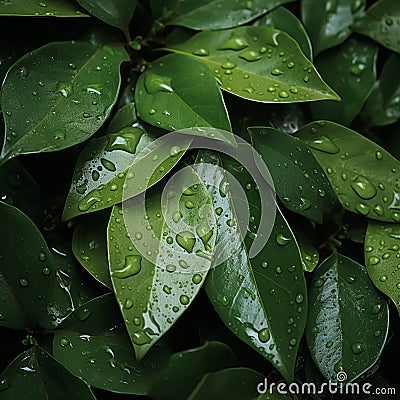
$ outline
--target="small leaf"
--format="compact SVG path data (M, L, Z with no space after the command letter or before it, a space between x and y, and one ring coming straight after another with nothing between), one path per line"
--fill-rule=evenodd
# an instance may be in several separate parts
M87 384L81 380L70 374L68 370L60 364L47 352L39 346L34 346L20 354L6 369L0 376L2 399L18 399L45 400L95 400L94 396Z
M69 299L58 283L56 264L45 241L40 232L30 219L17 209L0 201L0 219L7 229L7 234L2 237L0 253L0 284L2 300L0 304L2 317L0 321L0 325L15 329L32 328L36 322L44 328L50 329L56 326L65 316L71 307Z
M313 58L311 42L303 25L297 17L285 7L278 7L259 19L255 21L254 26L266 26L280 30L285 32L297 41L300 48L309 60Z
M263 102L296 102L320 100L340 100L334 91L326 85L320 77L312 64L302 53L296 41L285 33L272 28L261 26L249 26L220 31L209 31L198 33L183 44L172 46L170 50L195 57L204 62L210 69L223 89L238 96L251 100Z
M150 2L153 13L156 18L160 18L164 25L178 25L197 30L216 29L222 29L234 27L248 22L280 5L294 1L295 0L261 0L245 1L232 7L232 0L183 0L179 1L173 0L151 0Z
M1 105L5 116L6 136L1 155L3 161L22 154L54 151L64 149L86 140L100 128L110 113L118 94L120 83L119 67L122 62L128 60L127 54L122 46L105 46L99 48L87 42L60 42L49 44L25 55L11 67L3 83L1 94Z
M78 3L91 14L108 24L117 28L121 29L129 40L130 36L129 31L129 25L137 5L137 0L77 0Z
M336 196L324 172L306 145L297 138L283 133L272 128L250 127L248 130L254 147L259 153L271 173L278 196L287 208L318 223L322 223L323 218L337 212L340 206Z
M136 105L141 119L153 125L169 130L177 130L195 127L213 127L227 131L231 130L229 119L219 87L209 70L204 64L194 59L178 54L171 54L157 60L142 74L137 83L135 94Z
M389 318L389 312L386 300L373 286L364 267L349 258L339 254L328 257L314 272L311 287L309 301L309 313L306 330L306 335L308 346L314 361L325 378L337 382L338 378L337 374L342 371L347 374L347 382L353 381L372 366L376 362L382 351L387 337Z
M400 32L398 28L400 21L400 5L397 1L387 0L380 0L373 4L362 17L358 18L351 27L353 31L367 36L384 46L396 52L400 53Z
M381 147L356 132L335 123L326 121L319 121L303 126L296 135L307 143L319 163L323 168L342 205L345 209L375 220L391 222L400 222L399 201L399 187L400 179L399 174L400 166L399 162Z
M123 208L115 206L111 215L108 230L108 249L111 277L115 293L138 359L142 358L183 313L194 299L201 287L211 265L211 259L215 238L215 226L214 213L209 210L211 201L209 194L189 166L181 170L172 185L168 186L167 202L161 203L162 187L157 186L148 191L146 205L144 196L138 196L125 202ZM187 181L195 178L196 184L187 186Z
M374 285L393 300L394 304L400 313L400 271L399 267L400 263L400 225L396 224L386 224L370 222L367 229L364 248L365 260L367 271Z
M363 106L365 101L369 95L376 80L376 63L378 52L378 46L363 39L351 38L346 42L327 53L322 54L316 59L315 64L322 76L331 87L339 94L342 99L341 103L323 102L314 103L310 106L313 119L328 119L349 126L353 120L359 113Z
M363 15L366 5L366 0L302 0L301 5L301 13L304 24L311 38L314 50L316 54L328 49L336 46L344 42L351 34L350 26L357 17Z
M106 211L101 213L91 214L81 220L75 229L72 240L72 249L76 258L85 269L97 280L107 287L112 289L112 285L109 273L108 266L107 241L107 225L110 213Z

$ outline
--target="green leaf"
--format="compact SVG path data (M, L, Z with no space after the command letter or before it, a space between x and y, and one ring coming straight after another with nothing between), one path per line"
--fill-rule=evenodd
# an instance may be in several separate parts
M223 398L228 398L231 400L252 400L257 394L257 385L264 381L264 376L258 372L255 371L248 368L230 368L211 373L206 374L200 381L191 393L187 400L219 400Z
M249 26L220 31L209 31L198 33L183 44L172 46L170 50L195 57L204 62L211 70L223 89L238 96L251 100L263 102L293 102L310 101L326 99L331 100L340 100L334 91L326 85L320 77L312 64L302 53L296 41L285 33L274 29L262 26Z
M107 241L107 226L110 213L106 211L101 213L91 214L81 219L74 232L72 240L72 249L76 258L85 269L97 280L107 287L112 289L112 285L109 273L108 266Z
M351 34L350 26L357 17L363 15L366 5L366 0L329 0L325 1L317 0L302 0L301 5L301 13L304 24L311 38L315 54L317 54L325 50L336 46L344 42Z
M248 22L269 11L280 5L294 1L295 0L263 0L245 1L241 4L237 4L233 7L231 0L183 0L179 1L173 0L151 0L150 3L154 15L161 20L164 25L178 25L198 30L231 28Z
M137 126L123 128L120 132L103 136L92 141L85 147L78 160L75 169L70 190L67 198L62 219L67 220L78 215L100 210L107 208L119 203L123 200L141 193L162 179L179 161L189 146L192 140L190 136L181 138L179 151L171 153L166 147L167 141L157 140L159 134L152 129Z
M1 95L1 106L5 114L6 136L1 155L3 161L22 154L61 150L86 140L100 128L110 113L118 94L120 83L119 67L122 62L128 60L127 52L120 46L111 46L97 47L87 42L59 42L51 43L25 55L11 67L3 83Z
M259 19L255 21L254 26L266 26L280 30L285 32L297 41L300 48L310 61L313 58L311 42L303 25L297 17L285 7L278 7Z
M78 3L91 14L106 23L122 30L129 41L130 38L129 25L137 5L137 0L77 0Z
M108 229L108 249L111 277L115 293L138 359L141 359L154 344L173 324L192 302L200 289L211 265L211 257L215 240L215 223L214 214L210 209L211 198L202 183L187 185L188 180L193 179L199 183L199 179L189 167L181 170L168 191L168 203L161 203L162 187L157 186L146 193L146 205L144 197L136 197L124 203L124 208L114 206Z
M272 128L250 127L248 129L253 146L258 152L267 166L272 176L277 194L287 208L318 223L322 223L323 218L337 212L340 207L338 200L326 177L324 172L306 145L297 138L283 133Z
M398 311L400 312L400 296L399 292L400 284L400 271L399 267L400 263L400 225L396 224L386 224L370 222L367 229L364 248L365 260L367 271L372 281L376 287L392 299Z
M342 205L345 209L368 217L377 220L391 222L400 222L398 187L400 180L398 172L400 168L399 162L381 147L356 132L335 123L326 121L318 121L304 126L296 134L307 143L319 163L323 168Z
M311 106L311 113L314 119L328 119L349 126L353 120L359 113L363 106L365 101L369 95L376 80L376 63L378 52L378 46L363 39L351 38L345 42L345 43L329 52L321 55L316 59L315 64L322 76L331 87L339 94L342 99L341 103L323 102L313 103Z
M400 68L400 56L396 54L392 54L388 58L383 67L378 81L375 84L372 91L365 104L363 109L360 114L360 117L365 127L381 126L391 124L397 121L400 117L400 77L397 73Z
M19 210L0 201L0 219L7 229L7 234L3 235L1 243L0 274L1 301L0 306L3 317L0 321L0 325L15 329L32 328L36 322L44 328L50 329L56 326L70 309L70 303L67 296L59 285L57 279L57 271L54 259L41 233L29 218Z
M79 7L78 8L73 0L50 0L42 1L20 0L16 1L2 0L0 3L0 16L31 16L44 17L88 17L88 15L84 14Z
M315 233L311 224L309 225L302 224L301 226L297 225L292 226L300 251L302 261L303 269L304 271L311 272L316 268L319 262L319 253L315 245L315 234L312 233Z
M254 231L259 223L261 210L259 193L251 183L251 178L237 163L223 157L222 164L217 155L201 151L197 161L205 164L205 173L208 168L207 164L222 165L231 175L227 175L220 170L214 173L212 185L220 190L209 187L213 197L218 227L217 246L221 246L228 257L222 264L213 266L206 281L206 291L214 307L222 320L233 333L274 365L287 381L293 381L294 367L298 347L305 326L307 301L305 281L298 246L286 221L278 209L272 232L264 248L254 258L250 259L248 253L256 235ZM232 184L232 174L236 177L242 187L245 187L249 202L251 227L243 239L236 216L238 210L234 205L231 192L222 190ZM263 204L263 207L274 207L270 204Z
M178 54L171 54L157 60L141 75L136 86L135 99L138 112L141 119L155 126L159 126L168 130L177 130L194 127L213 127L227 131L231 131L229 119L219 87L208 68L202 63L194 59Z
M341 370L347 374L347 382L354 380L376 363L381 353L387 337L389 318L389 312L386 300L373 286L364 267L347 257L337 254L329 257L314 271L309 298L309 312L306 330L306 335L308 346L314 361L325 378L337 382L337 375Z
M118 109L118 110L115 114L108 127L108 133L117 133L125 128L130 127L137 121L136 110L135 103L131 102L127 104Z
M152 383L154 376L162 365L167 364L169 352L159 346L143 361L136 361L130 341L119 315L118 307L112 294L106 294L87 303L76 310L62 323L60 331L53 338L53 351L56 359L76 376L82 379L94 387L120 393L147 394Z
M47 352L39 346L34 346L20 354L7 368L0 377L0 381L2 384L1 398L5 400L21 399L42 400L95 400L95 397L86 383L72 375Z
M380 0L373 4L362 17L358 18L351 27L353 31L367 36L384 46L396 52L400 53L400 32L398 28L400 21L400 5L397 1L387 0Z

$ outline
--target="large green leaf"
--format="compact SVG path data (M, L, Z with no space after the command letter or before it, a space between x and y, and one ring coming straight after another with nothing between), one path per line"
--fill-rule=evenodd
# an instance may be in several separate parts
M323 102L313 103L311 106L311 113L314 119L325 119L335 121L349 126L355 117L358 115L371 91L376 79L376 63L378 52L378 47L374 44L361 38L351 38L343 44L334 49L328 53L322 54L316 59L315 64L322 76L331 87L339 94L342 99L341 103Z
M351 33L350 26L356 18L364 13L366 4L366 0L301 0L301 13L304 24L311 38L314 50L316 54L342 43L349 37Z
M399 173L400 165L398 161L386 151L376 144L356 132L335 123L326 121L318 121L305 126L298 131L297 135L307 143L317 160L323 168L343 207L348 210L381 221L400 222L399 186L400 180Z
M3 83L1 95L1 106L5 114L6 136L1 155L3 161L21 154L53 151L66 148L86 140L100 128L110 113L117 98L120 85L120 64L128 59L127 53L122 46L112 46L97 47L87 42L58 42L51 43L25 55L11 67Z
M295 0L263 0L245 1L242 3L236 2L234 3L230 0L151 0L150 2L153 13L164 25L179 25L198 30L231 28L248 22L280 5L294 1Z
M184 154L191 142L190 136L181 138L179 151L170 154L166 146L166 141L157 141L159 134L150 129L136 126L123 128L120 132L106 135L92 141L85 147L78 159L62 218L66 220L78 215L100 210L107 208L119 203L124 199L135 196L159 181L174 167Z
M288 381L292 381L297 351L305 326L307 302L305 281L298 246L286 221L278 209L272 232L264 248L253 258L249 258L249 250L255 237L260 219L261 208L259 195L248 173L236 162L224 158L222 164L217 155L201 151L198 160L206 174L209 169L208 164L222 165L232 176L218 170L213 174L210 188L213 198L218 227L217 246L222 247L225 255L222 264L214 266L207 277L206 288L207 294L220 317L233 333L272 363ZM233 184L232 175L236 177L249 198L250 216L251 224L244 239L240 228L237 216L238 208L234 208L232 193L223 189ZM263 204L263 207L274 207L276 204Z
M310 61L303 55L296 41L284 32L264 26L249 26L220 31L209 31L198 33L183 44L172 46L170 50L195 57L204 62L213 72L222 89L241 97L252 100L263 102L295 102L321 100L339 100L337 94L325 84Z
M135 93L136 104L139 116L148 123L170 130L177 130L194 127L205 127L209 126L227 131L231 130L229 119L219 87L213 76L206 65L194 59L178 54L170 54L152 63L148 70L138 80Z
M370 222L367 229L365 240L365 245L364 249L365 255L365 261L368 273L375 286L392 299L396 308L400 311L400 225L396 224L386 224Z
M371 6L367 11L365 15L357 19L351 27L353 31L360 33L369 37L376 41L380 44L396 52L400 52L400 32L398 28L400 21L400 4L398 1L388 0L380 0Z
M9 365L0 377L0 382L2 383L0 395L2 400L26 399L37 400L95 400L95 397L86 383L72 375L47 352L40 347L35 345L22 353Z
M129 41L130 38L129 29L129 25L137 5L137 0L77 0L78 3L91 14L108 24L122 30Z
M146 205L144 197L136 197L124 203L124 208L114 206L108 229L108 247L111 278L124 320L134 346L137 359L141 359L154 344L173 324L192 302L200 289L210 267L215 238L215 218L210 205L211 199L203 184L198 183L187 186L187 182L193 177L198 182L198 178L192 171L190 167L182 169L168 190L168 202L161 203L162 186L156 186L146 193Z
M0 0L0 16L23 16L54 17L87 17L77 5L71 0L49 0L43 1L21 0Z
M297 41L302 52L306 55L308 59L312 60L313 51L311 42L303 25L297 17L285 7L278 7L259 19L255 21L254 26L266 26L280 30L285 32Z
M107 210L103 212L89 215L81 219L74 232L72 240L72 249L76 258L85 269L97 280L106 286L111 289L112 285L109 273L108 266L107 241L107 226L110 214Z
M253 127L248 128L253 145L262 157L272 176L277 194L287 208L308 218L318 223L322 223L323 218L337 212L340 205L334 192L322 169L306 145L297 138L281 132L272 128Z
M44 328L54 328L71 308L70 299L59 284L58 279L56 265L52 255L41 233L29 218L19 210L0 201L0 219L7 230L2 236L0 247L0 276L1 300L0 305L2 317L0 321L0 325L16 329L32 328L37 323Z
M309 312L306 330L307 343L314 361L325 378L334 381L345 381L336 375L343 370L347 375L346 381L353 381L372 366L376 362L382 351L387 337L389 318L389 312L386 300L373 286L364 267L349 258L339 254L328 257L315 271L311 284L309 303Z

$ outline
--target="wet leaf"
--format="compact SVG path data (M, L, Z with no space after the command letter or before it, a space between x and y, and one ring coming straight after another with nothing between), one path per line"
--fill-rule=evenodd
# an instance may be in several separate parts
M364 267L347 257L337 254L329 257L315 270L312 280L309 301L309 312L306 330L306 335L308 346L314 361L325 378L335 382L342 380L337 374L342 371L347 374L346 383L354 380L376 363L381 353L387 337L389 317L387 301L373 286Z
M91 14L106 23L122 30L128 39L130 38L129 29L129 25L137 5L137 0L77 0L78 3Z
M136 87L135 96L136 104L140 118L153 125L169 130L177 130L195 127L213 127L227 131L231 131L229 119L219 87L209 70L204 64L194 59L178 54L170 54L154 62L139 79Z
M244 1L240 4L233 5L232 0L184 0L180 1L172 0L151 0L150 2L153 13L155 17L160 19L165 25L178 25L198 30L231 28L248 22L280 5L294 1L295 0L270 0L266 2L262 0Z
M28 398L34 400L95 400L94 396L87 384L81 380L70 374L68 370L60 364L47 352L39 346L34 346L20 354L6 369L0 376L0 381L2 384L2 389L1 393L2 399L24 399Z
M216 248L220 248L227 257L217 259L224 261L219 264L214 263L206 282L206 290L209 298L220 317L230 330L242 340L272 363L288 382L293 380L294 368L298 346L303 333L306 317L306 288L298 246L287 223L278 209L272 231L266 244L256 256L250 259L248 253L257 232L261 211L259 193L255 188L251 178L237 162L223 158L222 162L216 154L205 152L200 152L197 163L203 163L205 173L211 169L206 164L220 165L232 175L228 175L218 170L211 175L214 187L210 187L213 198L218 227ZM236 216L239 209L233 202L232 193L223 189L233 184L232 174L238 179L249 200L250 222L246 236L244 239ZM269 208L275 205L263 204L263 213L265 207Z
M9 71L3 83L1 95L1 106L5 115L6 136L1 155L2 162L21 154L55 151L66 148L85 141L100 128L110 113L118 94L120 83L119 67L122 62L127 60L127 54L122 46L111 46L97 47L87 42L59 42L51 43L25 55L16 62Z
M211 258L215 240L215 218L210 206L211 200L209 194L192 169L189 167L181 170L172 184L167 186L166 193L167 199L161 203L162 186L156 186L145 194L126 201L123 208L119 205L113 208L108 228L108 249L111 278L116 296L138 359L142 359L148 351L171 327L192 302L200 289L211 265ZM194 179L195 184L187 184Z
M32 328L37 323L44 328L51 329L61 322L71 307L68 296L58 284L56 264L50 251L43 237L38 229L28 217L17 209L0 201L0 219L7 228L7 234L3 235L1 243L0 260L1 313L0 325L16 329Z
M112 289L112 285L109 273L108 266L107 241L107 226L110 214L107 210L103 212L89 215L81 219L74 232L72 240L72 249L76 258L85 269L97 280L107 287Z
M259 19L255 21L254 26L266 26L280 30L285 32L297 41L300 48L309 60L312 60L313 56L313 52L311 42L303 25L297 17L285 7L278 7Z
M296 135L307 143L319 163L323 168L340 202L345 209L375 220L391 222L400 222L399 185L400 179L399 174L400 166L397 160L381 147L356 132L335 123L326 121L319 121L303 126Z
M272 176L277 194L287 208L318 223L322 223L323 218L336 213L340 207L338 200L324 172L306 145L297 138L271 128L255 127L248 128L253 146L258 152L267 166Z
M315 230L311 224L307 225L304 224L300 225L296 225L292 226L300 251L302 260L303 270L308 272L312 272L316 268L319 263L319 253L317 249L315 237L316 235Z
M318 54L325 50L336 46L344 42L351 34L350 26L356 18L363 15L366 7L366 0L302 0L301 5L302 18L305 26L311 38L315 54Z
M263 102L296 102L320 100L340 100L334 91L326 85L320 77L312 64L302 53L296 41L284 32L262 26L242 27L221 31L208 31L197 34L183 44L172 46L170 50L195 57L204 62L211 70L223 89L238 96L251 100Z
M137 121L136 110L135 104L132 102L124 105L120 108L118 110L115 114L108 127L108 133L117 133L123 129L128 127L132 127Z
M370 222L367 229L364 248L365 260L367 271L372 281L376 287L392 299L396 308L400 311L400 257L400 225L396 224L386 224Z
M357 19L351 27L353 31L367 36L384 46L396 52L400 53L400 32L398 28L400 21L400 5L397 1L387 0L381 0L371 5L371 6L363 16Z
M376 63L378 52L378 46L363 39L351 38L343 44L337 47L328 53L322 54L315 60L315 64L322 76L326 81L339 95L342 99L340 103L324 102L313 103L311 106L311 113L314 119L325 119L334 121L349 126L353 120L359 113L363 106L365 101L369 95L376 80Z

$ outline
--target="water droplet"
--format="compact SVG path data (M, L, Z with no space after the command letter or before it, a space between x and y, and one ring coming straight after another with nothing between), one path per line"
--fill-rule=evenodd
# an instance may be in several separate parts
M176 266L171 264L167 265L166 268L167 272L168 272L172 273L176 271Z
M270 332L268 328L264 328L258 332L258 339L263 343L265 343L269 341L270 339Z
M268 269L268 262L267 261L263 261L261 264L262 268L266 269L267 267Z
M125 263L122 269L117 270L112 273L112 276L118 278L123 279L128 278L135 275L139 273L141 269L141 264L142 260L141 256L137 255L130 255L125 257Z
M63 347L69 346L70 345L70 341L66 338L64 337L60 339L60 345Z
M299 293L298 295L297 293L295 300L297 304L301 304L304 300L304 298L303 294Z
M198 56L207 56L209 55L209 51L207 49L203 48L199 48L195 50L194 50L192 54Z
M371 256L370 258L369 256L369 264L372 265L377 265L380 261L380 259L379 258L375 256Z
M82 322L88 319L91 314L91 310L90 309L85 307L81 310L79 310L78 315L78 320Z
M42 267L42 271L43 275L48 276L50 275L51 271L52 270L48 267L44 267L43 269Z
M371 314L375 315L379 313L382 309L382 305L380 304L374 304L372 305L370 310Z
M380 205L376 205L373 207L373 211L379 216L383 216L384 215L384 211L382 206Z
M172 288L167 285L164 285L163 287L163 291L167 294L169 294L167 295L171 294L172 290Z
M195 274L194 276L193 274L192 281L195 284L199 284L202 280L202 276L199 274Z
M375 187L367 178L362 176L358 176L351 184L351 186L358 196L363 199L370 199L374 197L376 195L377 191Z
M168 77L163 76L156 74L152 72L149 72L145 73L145 79L144 83L146 90L149 94L155 94L159 92L172 92L173 90L171 86L171 79Z
M249 47L249 43L248 43L246 38L242 36L234 36L227 41L222 44L218 49L223 50L233 50L237 51Z
M358 13L365 4L365 0L354 0L352 1L351 10L352 14L354 14Z
M328 341L326 344L326 348L332 348L333 344L333 341Z
M185 231L176 235L176 241L180 247L181 247L189 253L191 253L195 244L196 240L195 237L192 232L186 231Z
M102 158L100 159L101 163L108 171L112 171L112 172L116 171L116 167L114 163L106 159Z
M291 346L295 346L297 343L297 342L296 338L291 338L289 342Z
M174 145L176 146L172 146L169 153L171 157L177 156L182 150L181 149L178 145Z
M317 279L314 283L314 287L319 288L317 287L322 287L324 284L324 280L319 278L320 279Z
M288 98L289 96L288 92L284 91L280 91L278 94L279 97L282 98Z
M257 52L253 50L247 50L240 53L239 57L249 62L252 62L257 61L261 59L261 57L258 52Z
M288 244L291 240L291 238L289 237L287 237L283 234L278 234L276 238L276 241L278 244L283 246Z
M185 203L185 207L188 209L193 209L194 207L194 203L191 201L186 201Z
M350 68L350 73L355 76L361 76L366 68L366 65L363 63L359 63L352 65Z
M315 139L309 143L309 146L314 149L330 154L335 154L339 152L340 150L338 146L329 138L325 136L322 136L316 139Z
M361 203L357 203L355 207L356 211L360 213L362 215L367 215L369 213L370 209L368 205Z
M236 66L237 65L233 63L228 61L228 62L223 63L221 66L222 68L227 69L234 69Z
M379 280L382 282L386 282L388 278L387 277L386 275L381 275L383 276L380 276Z
M364 345L362 343L358 342L353 344L352 344L351 348L353 353L356 355L358 355L362 353L365 349Z
M9 388L10 384L9 379L6 377L4 377L0 379L0 392L3 391L7 390Z
M134 332L131 337L133 342L139 346L150 343L151 341L150 337L144 332L142 331L136 331L138 332Z
M127 310L131 309L133 307L133 303L132 299L128 298L126 298L123 305L123 308Z
M156 109L152 108L151 108L148 113L150 114L148 115L154 115L156 113Z
M19 281L20 285L23 287L27 287L29 285L29 281L25 278L21 278Z
M23 66L21 67L19 67L18 71L19 75L23 77L24 78L25 78L29 75L29 71L28 71L27 67Z
M354 276L348 276L346 279L347 282L351 284L355 282L355 280L356 280Z
M181 295L180 298L180 303L183 305L188 305L189 303L189 297L185 295Z
M221 207L217 207L215 210L216 215L220 216L223 212L223 209Z
M278 76L284 74L282 73L284 72L279 69L275 68L271 70L271 74L275 76Z

